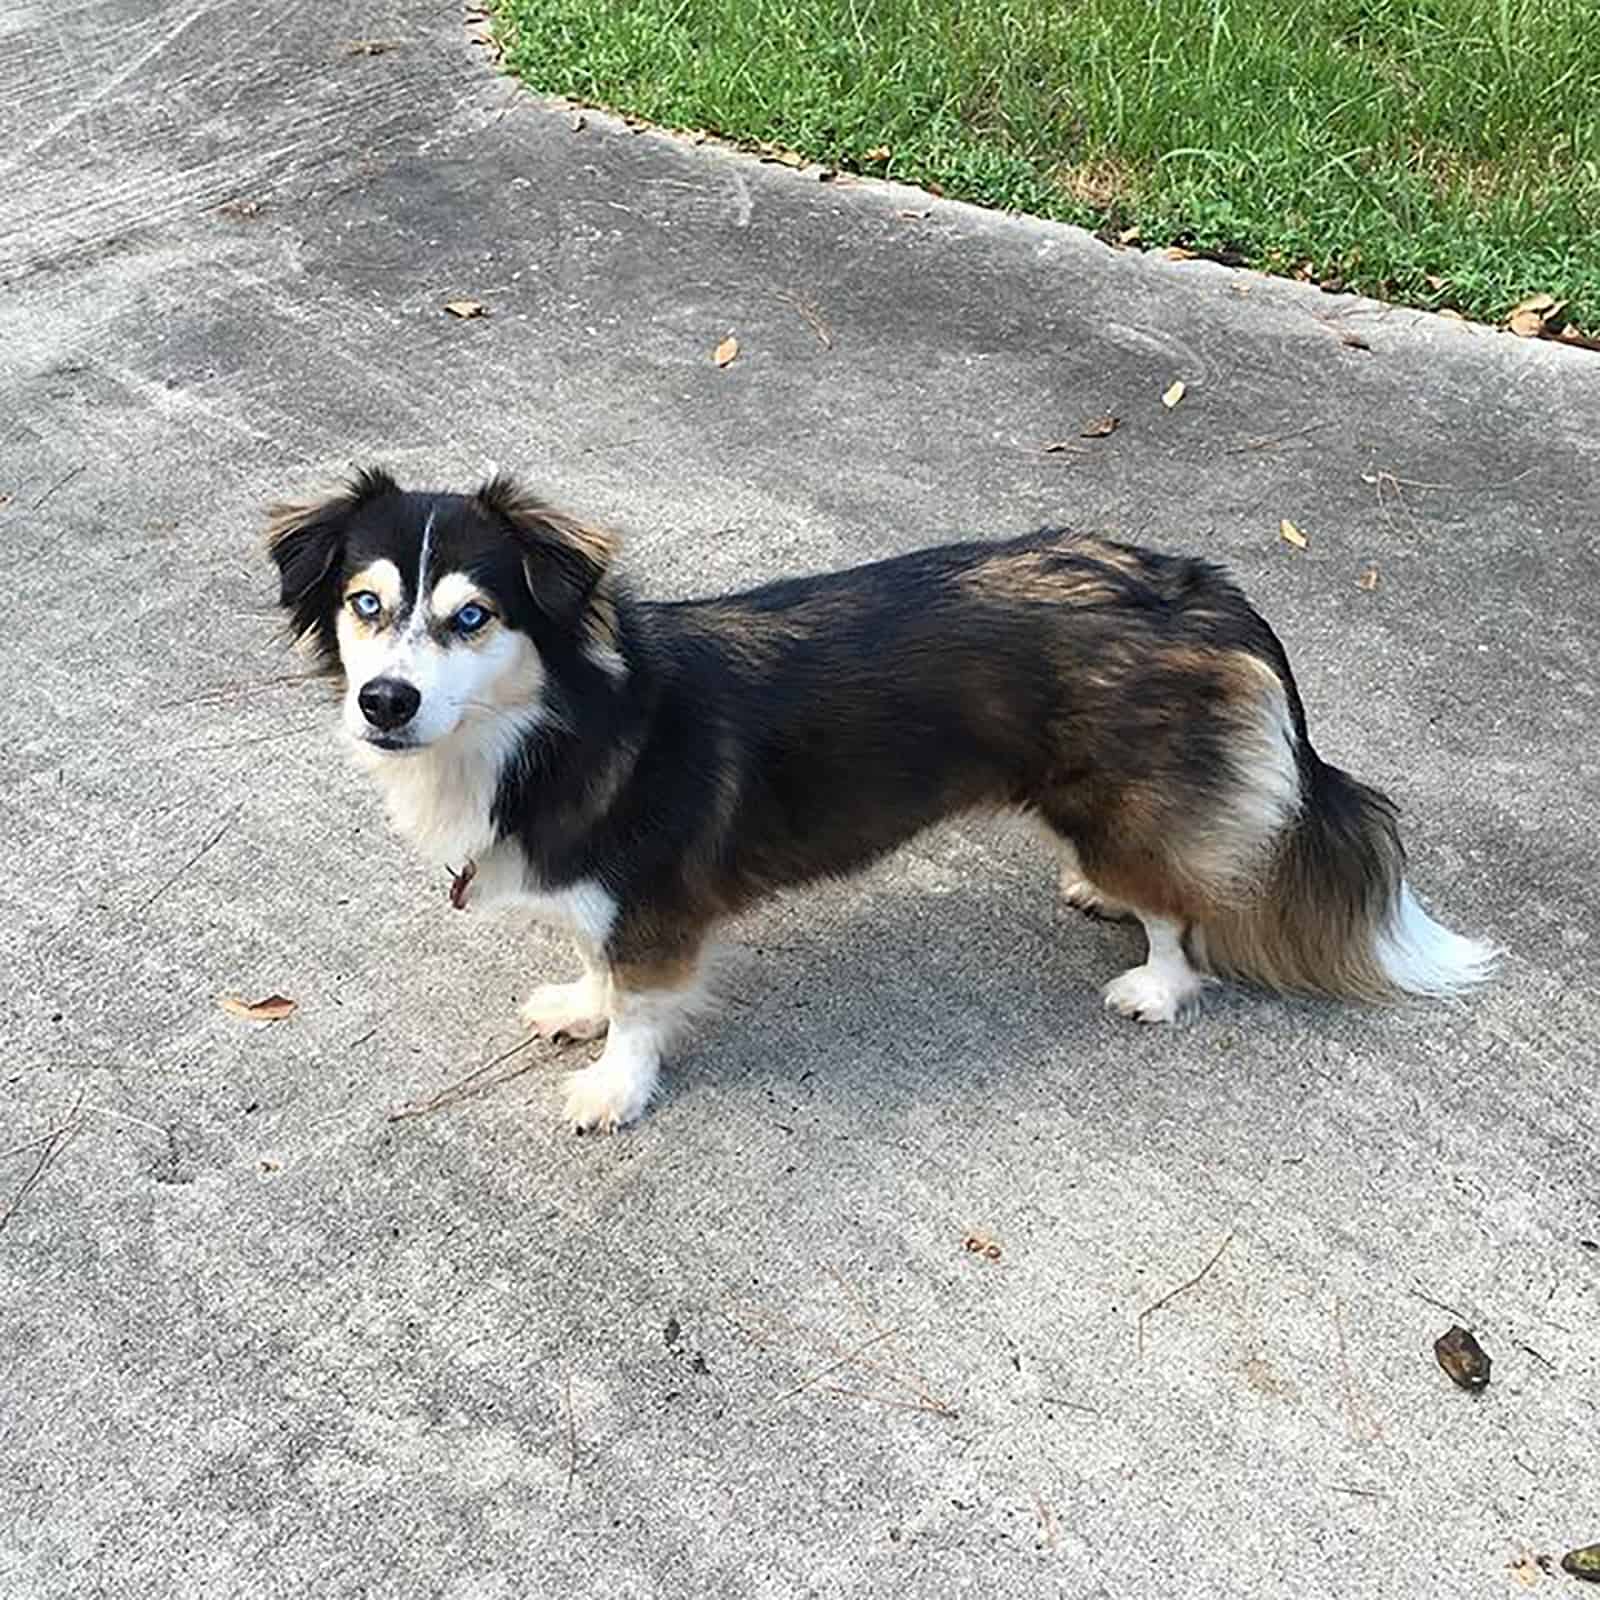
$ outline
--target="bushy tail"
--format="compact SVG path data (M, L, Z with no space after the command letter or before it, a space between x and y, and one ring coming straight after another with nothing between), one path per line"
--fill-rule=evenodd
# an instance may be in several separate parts
M1281 839L1265 892L1251 904L1214 916L1190 931L1192 957L1211 970L1284 990L1382 1002L1403 995L1449 996L1488 978L1499 954L1492 946L1454 933L1428 917L1405 879L1405 854L1398 833L1396 808L1388 798L1301 748L1302 805Z

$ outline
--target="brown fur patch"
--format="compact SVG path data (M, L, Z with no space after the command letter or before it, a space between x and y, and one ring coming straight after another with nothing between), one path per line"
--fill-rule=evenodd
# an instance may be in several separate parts
M697 977L699 964L697 951L693 954L677 954L617 962L610 967L610 974L615 987L625 994L667 991L682 991L693 987Z
M1033 550L1002 554L974 565L962 578L963 588L986 599L1070 605L1108 604L1117 598L1117 588L1103 577L1077 564L1065 567L1054 552Z

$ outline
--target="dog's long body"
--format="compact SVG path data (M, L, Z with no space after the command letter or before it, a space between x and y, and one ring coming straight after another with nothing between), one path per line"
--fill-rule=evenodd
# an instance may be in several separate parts
M614 1127L638 1115L655 1088L662 1053L694 1008L707 938L718 923L772 891L863 868L942 817L987 806L1032 814L1058 845L1065 896L1086 911L1139 918L1149 938L1148 960L1108 983L1106 1004L1141 1021L1174 1021L1214 972L1276 989L1365 999L1453 992L1486 976L1492 952L1433 923L1409 891L1392 803L1316 756L1288 661L1274 633L1217 567L1051 529L1003 543L962 543L716 599L665 604L638 602L613 573L611 543L499 478L471 496L406 493L374 470L329 500L276 509L271 541L292 623L346 679L345 725L402 833L455 873L457 905L516 899L571 930L585 965L578 982L536 989L522 1015L538 1033L608 1040L599 1061L571 1077L565 1112L576 1127Z

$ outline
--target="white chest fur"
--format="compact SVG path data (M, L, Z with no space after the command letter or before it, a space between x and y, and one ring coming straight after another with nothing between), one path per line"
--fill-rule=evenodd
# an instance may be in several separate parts
M524 853L516 841L498 837L491 816L506 751L456 736L419 751L395 756L358 744L357 761L378 781L392 827L428 860L457 873L471 861L475 869L465 896L466 908L515 907L567 932L590 950L601 950L617 915L617 901L598 881L588 878L553 887L533 879Z

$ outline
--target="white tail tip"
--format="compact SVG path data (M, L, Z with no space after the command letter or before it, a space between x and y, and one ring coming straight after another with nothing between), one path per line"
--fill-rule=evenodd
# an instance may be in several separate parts
M1404 882L1388 924L1377 936L1376 953L1381 969L1398 990L1418 996L1449 996L1481 984L1491 975L1502 952L1490 944L1456 934L1427 916L1408 884Z

